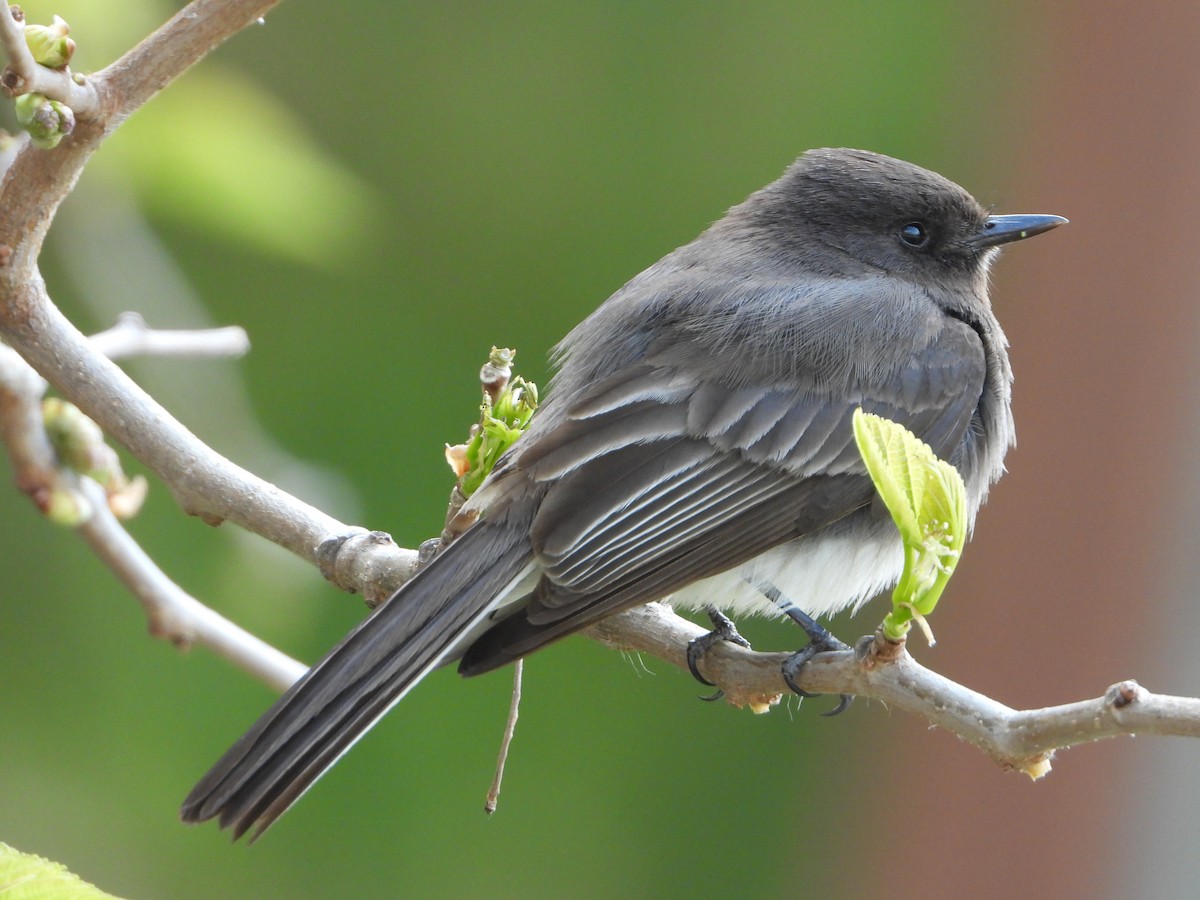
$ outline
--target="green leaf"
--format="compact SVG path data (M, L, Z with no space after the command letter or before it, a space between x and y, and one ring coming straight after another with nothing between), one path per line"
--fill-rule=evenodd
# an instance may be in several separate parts
M893 610L884 620L884 632L890 639L899 639L906 635L914 618L921 621L933 611L960 558L968 527L964 484L956 468L936 457L931 448L898 423L856 409L853 424L859 451L879 494L897 525L905 552L905 568L892 596Z
M0 841L0 896L5 900L118 900L114 896L102 891L70 872L62 864L18 851Z

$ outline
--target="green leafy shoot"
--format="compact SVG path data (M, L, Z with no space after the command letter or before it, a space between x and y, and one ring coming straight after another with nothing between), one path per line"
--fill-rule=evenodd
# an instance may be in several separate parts
M489 365L485 367L485 388L479 423L472 428L472 435L467 444L447 448L448 460L453 453L460 461L451 463L460 474L459 487L464 497L469 498L491 471L498 459L521 435L527 427L538 405L537 385L520 377L509 378L510 366L515 351L493 348Z
M857 409L852 422L859 450L880 496L890 512L900 533L905 553L904 571L892 595L893 610L884 618L883 631L887 638L898 641L906 636L915 618L931 643L935 643L923 617L931 614L961 555L968 527L964 484L955 467L937 457L929 447L900 424Z

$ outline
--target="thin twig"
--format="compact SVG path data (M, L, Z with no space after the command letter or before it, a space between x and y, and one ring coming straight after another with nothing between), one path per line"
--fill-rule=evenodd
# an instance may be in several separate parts
M15 323L0 310L0 326L12 346L59 391L165 482L183 509L213 525L229 520L315 563L320 543L330 536L360 532L256 476L219 455L186 428L113 363L96 352L89 342L52 304L40 280L22 287L28 317ZM337 586L372 596L392 590L400 583L395 578L378 583L383 560L394 573L411 571L417 554L376 540L360 547L367 551L356 567L343 564L323 570Z
M29 497L43 513L48 509L51 491L58 476L55 455L43 426L41 402L47 383L10 348L0 344L0 438L11 460L18 489Z
M93 508L91 516L77 530L105 565L111 569L140 602L146 614L150 633L182 649L198 643L277 691L283 692L304 674L307 667L226 619L186 592L165 575L109 510L103 489L90 479L80 479L80 487Z
M113 327L89 337L94 350L113 361L136 356L156 356L200 358L222 358L241 357L250 350L250 342L245 330L239 326L189 330L151 329L138 312L121 313Z
M505 767L511 743L514 736L518 718L522 687L523 660L518 660L513 667L513 685L509 713L503 733L494 776L485 801L484 812L489 815L496 811Z
M198 643L277 690L286 690L307 668L224 618L176 585L147 555L111 512L104 488L90 479L82 478L60 466L43 426L41 400L47 384L10 349L0 345L0 438L12 462L18 485L44 513L54 493L66 491L81 495L90 514L76 529L100 558L134 594L145 610L151 634L183 648Z

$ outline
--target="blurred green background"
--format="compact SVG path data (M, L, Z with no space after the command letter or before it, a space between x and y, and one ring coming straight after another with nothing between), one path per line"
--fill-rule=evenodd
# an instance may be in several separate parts
M1017 348L1018 410L1033 422L1011 464L1030 473L983 512L978 540L933 622L943 644L916 652L929 664L1018 706L1074 700L1147 668L1147 641L1131 628L1103 668L1073 682L1059 652L1120 611L1069 617L1048 586L1018 581L1030 557L1053 556L1057 540L1031 524L1049 492L1091 486L1083 437L1056 439L1065 419L1088 419L1085 394L1037 404L1143 345L1118 318L1107 342L1073 342L1065 329L1123 308L1129 296L1090 295L1076 313L1047 311L1052 260L1075 273L1103 258L1069 254L1112 232L1111 206L1077 220L1091 186L1120 199L1122 184L1081 175L1133 153L1164 180L1163 146L1182 135L1151 141L1116 110L1195 102L1147 90L1151 99L1107 93L1118 77L1179 83L1188 58L1170 36L1184 25L1032 4L904 3L319 3L291 0L154 100L103 147L52 229L44 269L52 294L83 330L100 330L126 308L165 328L240 323L254 345L243 362L134 362L128 369L214 448L344 520L388 531L408 547L439 531L450 481L441 444L460 439L478 404L476 371L491 343L519 347L518 370L544 384L548 348L625 280L698 232L812 146L862 146L938 169L1003 211L1064 213L1073 229L1012 253L998 268L997 305ZM1036 788L915 720L867 703L826 722L821 699L761 716L695 700L699 686L660 662L632 660L575 637L533 658L499 813L481 813L510 690L507 672L464 683L449 671L433 676L348 756L258 846L232 846L216 828L180 826L176 807L194 781L271 700L270 692L200 649L185 655L147 637L140 610L75 537L44 522L15 491L0 491L5 559L0 607L0 841L62 861L107 890L127 897L656 896L1016 896L1023 878L1055 878L1059 896L1125 896L1141 869L1096 863L1128 838L1135 807L1111 794L1130 753L1113 745L1077 751ZM300 658L312 662L364 614L362 605L265 542L183 516L159 484L131 530L169 574L198 597ZM76 69L103 67L179 6L149 0L28 2L31 20L63 14L79 44ZM763 648L796 646L793 628L758 622L745 630ZM872 629L881 608L836 626L845 638ZM1195 201L1179 180L1161 203ZM1086 600L1105 587L1088 583L1066 592Z

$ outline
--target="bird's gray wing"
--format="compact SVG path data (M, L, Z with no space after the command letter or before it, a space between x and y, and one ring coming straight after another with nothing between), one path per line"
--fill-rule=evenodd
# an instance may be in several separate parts
M677 368L646 362L613 374L585 394L557 426L525 446L514 464L547 489L531 527L532 548L543 575L526 609L495 626L469 649L459 669L467 675L489 670L622 609L670 594L691 582L731 568L782 543L817 530L870 504L875 495L854 441L851 418L858 407L904 424L944 458L952 456L971 426L984 383L985 363L981 340L967 325L947 318L945 327L887 377L850 390L811 382L800 387L776 382L731 385L695 379Z

